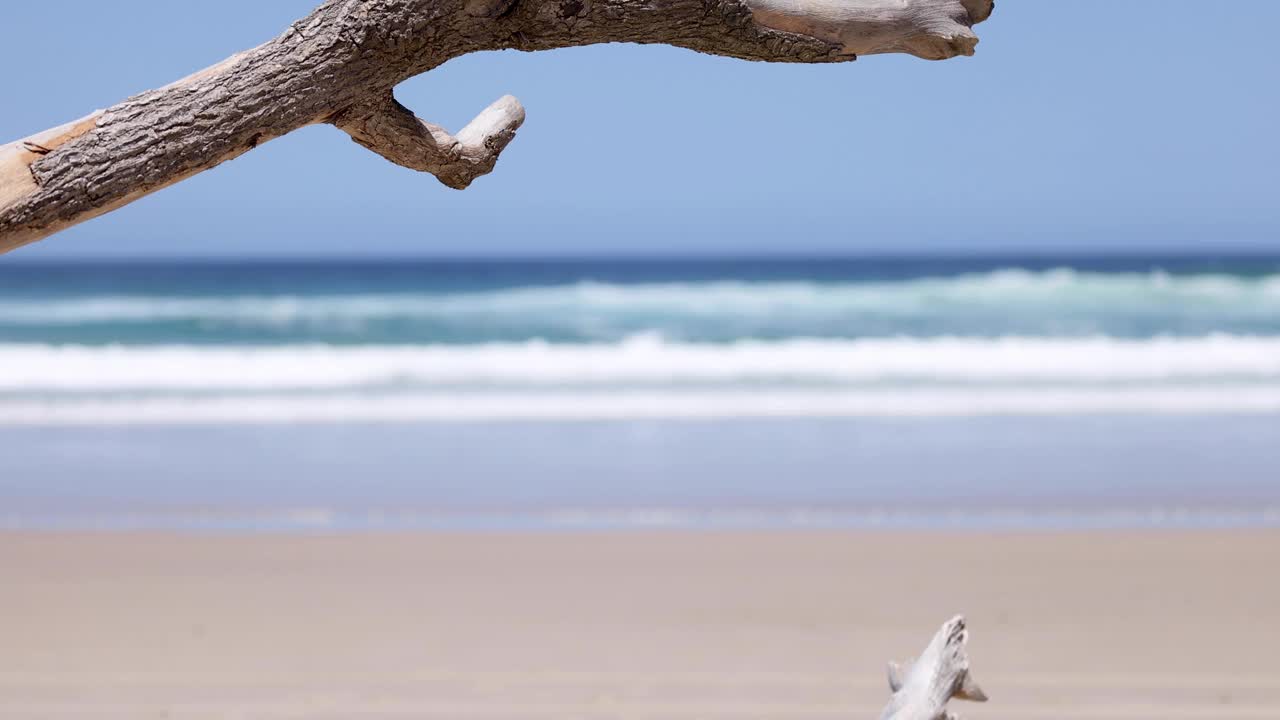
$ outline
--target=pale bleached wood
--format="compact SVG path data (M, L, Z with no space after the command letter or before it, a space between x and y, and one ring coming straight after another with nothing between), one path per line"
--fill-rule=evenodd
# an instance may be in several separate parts
M490 170L524 118L515 98L503 98L455 136L419 119L392 98L397 84L463 54L494 49L542 50L610 42L659 43L749 60L816 63L849 61L861 54L899 52L933 60L971 54L978 39L970 28L990 15L993 0L328 0L275 39L162 88L146 92L80 121L0 147L0 253L28 244L239 156L263 143L313 123L335 124L368 148L398 164L435 175L448 186L462 188Z
M446 186L463 190L478 177L488 173L493 169L502 150L510 143L525 117L524 109L513 96L505 96L488 107L455 136L440 127L421 120L388 94L375 104L355 107L334 119L332 124L348 133L359 144L406 168L433 174Z
M956 616L943 625L917 659L901 664L890 662L888 673L890 689L894 693L881 716L881 720L954 720L958 717L946 708L952 698L985 703L987 697L971 676L967 651L968 630L963 616Z
M775 29L820 38L840 45L843 52L855 55L890 53L906 53L934 61L973 53L979 39L970 26L987 19L993 7L992 3L979 0L967 2L930 2L868 3L845 0L746 0L756 22Z

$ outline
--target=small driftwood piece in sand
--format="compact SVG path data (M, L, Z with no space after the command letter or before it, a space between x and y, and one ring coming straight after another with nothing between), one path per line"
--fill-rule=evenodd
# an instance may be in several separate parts
M830 63L878 53L905 53L934 61L973 53L979 38L971 28L991 15L994 0L327 0L275 39L158 90L146 92L71 123L0 146L0 254L118 208L308 125L328 124L339 128L360 144L395 164L434 175L448 187L461 189L491 170L526 116L516 99L503 96L456 135L421 119L393 98L398 83L468 53L506 49L533 51L616 42L672 45L705 53L770 62ZM679 149L667 164L684 163Z
M894 661L889 664L889 684L893 695L881 716L881 720L955 720L959 717L945 707L952 698L985 703L987 697L970 675L966 646L968 635L964 618L959 615L943 625L917 660L900 665Z

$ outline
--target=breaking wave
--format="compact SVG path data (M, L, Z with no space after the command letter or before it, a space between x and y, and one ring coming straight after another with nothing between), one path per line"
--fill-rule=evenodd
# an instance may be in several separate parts
M794 282L710 281L630 284L593 282L461 291L322 293L315 294L12 296L0 299L0 340L70 342L77 340L164 343L296 342L396 344L510 342L540 338L555 342L616 342L645 330L685 342L729 342L745 338L761 339L973 335L988 337L1015 335L1153 337L1161 335L1280 334L1280 275L1097 273L1062 269L1045 271L1004 270L955 276L892 281Z
M1179 413L1280 413L1280 337L1213 336L1140 340L1108 338L972 338L746 341L724 344L673 343L649 334L611 344L498 343L462 346L92 346L0 345L0 425L61 424L344 422L593 419L976 415L991 414Z
M729 344L672 343L650 333L612 344L566 345L538 341L458 346L102 346L0 345L0 392L348 390L374 388L531 386L544 388L569 387L692 385L806 385L957 383L1052 383L1280 381L1280 337L1213 336L1138 340L1107 338L909 338L846 340L798 339L774 342L740 341Z

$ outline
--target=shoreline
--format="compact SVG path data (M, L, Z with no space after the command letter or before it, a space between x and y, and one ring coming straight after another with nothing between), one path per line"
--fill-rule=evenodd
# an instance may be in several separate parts
M1241 506L1203 507L1183 505L1136 507L1020 508L871 507L867 508L779 507L737 508L640 507L624 508L597 507L495 510L369 510L316 507L147 512L119 511L104 513L0 513L0 534L157 534L226 536L245 535L263 536L508 534L515 533L589 535L596 533L620 534L673 533L814 533L818 532L910 534L1067 534L1101 532L1174 533L1280 530L1280 505L1263 503L1251 508Z
M10 429L0 434L0 455L7 458L5 487L0 487L0 522L35 518L110 521L192 520L216 525L230 518L256 526L279 524L307 530L381 524L410 524L444 517L444 526L486 515L513 516L517 525L670 524L699 524L699 513L727 511L734 525L764 519L865 525L924 524L1005 513L1052 519L1052 513L1122 512L1121 524L1155 525L1204 514L1252 513L1256 525L1269 525L1267 510L1280 507L1280 487L1275 480L1275 448L1280 445L1280 424L1268 417L1190 418L1072 417L864 421L796 421L545 423Z

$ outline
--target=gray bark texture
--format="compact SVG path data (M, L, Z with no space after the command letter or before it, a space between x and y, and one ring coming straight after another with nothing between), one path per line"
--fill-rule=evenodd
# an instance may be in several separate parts
M490 171L525 115L515 98L503 97L456 135L419 119L394 99L392 90L404 80L471 52L504 49L533 51L610 42L659 43L748 60L809 63L850 61L863 54L906 53L932 60L972 54L978 39L970 27L990 16L994 0L328 0L275 39L168 86L143 93L76 121L0 147L0 254L112 210L231 159L267 141L311 124L329 123L347 132L355 141L402 166L433 174L449 187L461 188Z
M881 716L881 720L958 720L958 716L945 707L952 698L985 703L987 696L971 677L967 652L968 633L965 618L958 616L946 622L915 661L903 664L890 662L888 672L890 689L894 693Z

